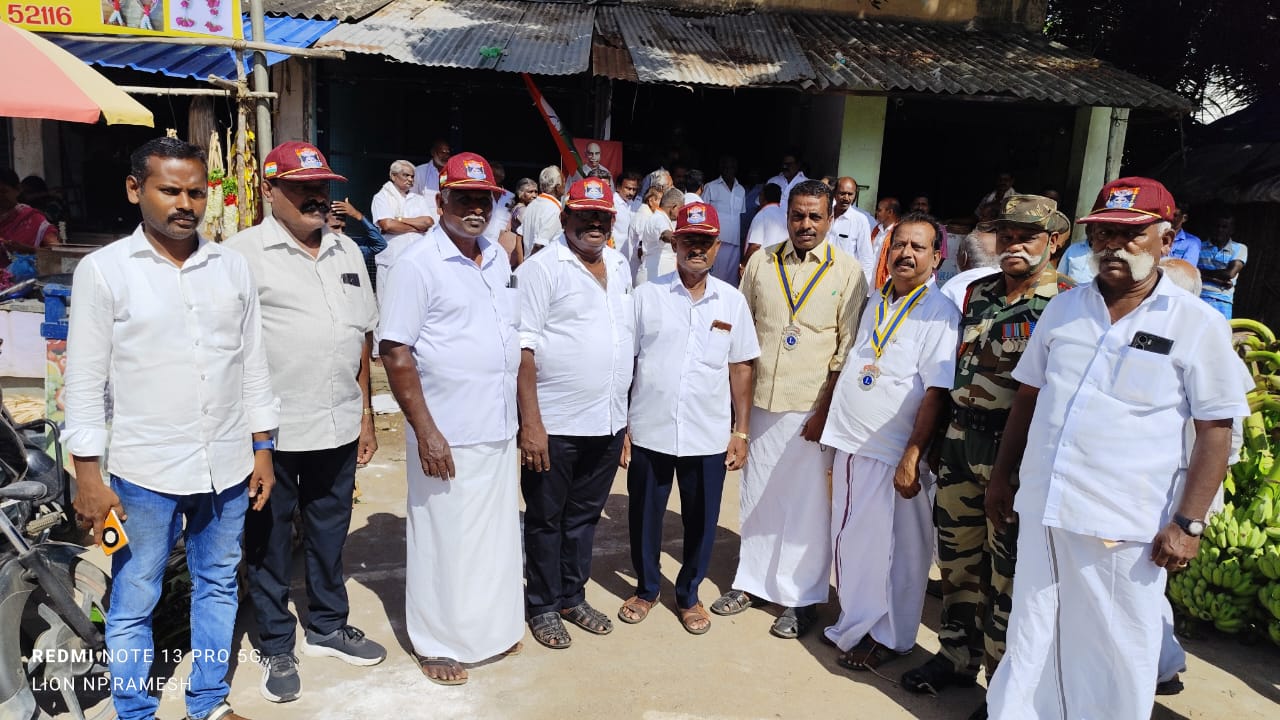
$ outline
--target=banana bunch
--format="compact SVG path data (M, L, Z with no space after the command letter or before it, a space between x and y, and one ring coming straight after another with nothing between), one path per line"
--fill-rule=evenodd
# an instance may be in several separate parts
M1267 626L1268 634L1273 643L1280 646L1280 620L1272 620Z
M1169 591L1171 599L1191 615L1207 622L1212 622L1222 632L1237 633L1248 625L1250 608L1253 603L1252 596L1240 596L1231 592L1216 590L1203 576L1195 577L1188 570L1171 577L1169 584Z
M1280 620L1280 582L1273 581L1262 587L1257 594L1257 598L1262 607L1269 612L1273 619Z
M1269 580L1280 580L1280 545L1274 543L1270 543L1261 550L1256 560L1256 569L1258 573Z
M1277 496L1280 492L1280 485L1274 482L1266 481L1259 486L1257 493L1245 513L1248 519L1256 526L1262 528L1269 539L1275 540L1280 539L1280 500Z
M1270 536L1266 529L1255 524L1245 512L1234 511L1229 504L1224 511L1213 516L1204 531L1204 539L1222 549L1230 551L1234 550L1233 555L1241 555L1260 548L1266 543Z

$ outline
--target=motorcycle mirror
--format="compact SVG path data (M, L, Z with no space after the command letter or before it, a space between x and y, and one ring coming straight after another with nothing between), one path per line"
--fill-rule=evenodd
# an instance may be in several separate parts
M24 501L35 501L40 499L47 493L48 489L44 484L34 481L21 481L7 486L0 487L0 499L10 499Z

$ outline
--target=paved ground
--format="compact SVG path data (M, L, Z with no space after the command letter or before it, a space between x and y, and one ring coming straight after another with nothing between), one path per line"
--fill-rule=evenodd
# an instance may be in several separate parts
M678 499L674 493L666 524L664 605L638 626L617 623L613 634L601 638L577 630L572 649L552 651L526 637L523 655L472 669L470 684L445 688L426 681L412 660L404 627L404 447L401 416L379 416L380 451L373 464L360 471L361 503L357 506L346 556L354 623L391 650L387 661L373 668L354 668L332 659L302 658L303 696L286 706L267 703L258 692L260 668L244 663L234 670L231 699L239 712L253 719L345 720L441 718L596 718L652 720L778 718L965 718L981 699L980 689L953 690L938 698L913 696L895 686L897 676L935 651L938 602L929 598L916 652L884 669L886 678L850 673L834 665L834 650L818 641L817 632L800 642L778 640L767 633L773 613L759 608L732 618L715 618L709 634L697 637L685 633L673 612L671 587L679 551ZM1270 646L1245 646L1217 635L1185 643L1191 655L1184 694L1159 700L1153 718L1230 718L1236 720L1276 717L1280 701L1280 652ZM619 473L599 529L589 601L612 616L633 587L626 535L625 478ZM727 483L714 563L701 595L708 604L731 582L737 550L737 477ZM183 718L181 694L172 692L162 700L161 719ZM251 651L252 623L243 607L237 641L244 654ZM306 607L301 584L295 582L294 597ZM823 619L834 620L835 606L824 607ZM182 677L188 671L185 661L175 672Z

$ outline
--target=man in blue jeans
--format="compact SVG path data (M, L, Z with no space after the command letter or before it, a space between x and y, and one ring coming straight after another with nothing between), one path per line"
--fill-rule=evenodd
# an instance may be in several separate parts
M152 614L159 599L168 556L180 534L184 536L192 581L191 616L192 671L185 694L189 720L240 720L227 701L227 675L237 606L236 575L246 512L264 508L274 482L270 431L277 427L278 403L272 392L261 335L258 296L248 264L242 256L199 237L195 231L206 205L207 173L203 150L173 138L158 138L133 152L126 188L130 201L140 206L143 221L133 234L87 256L75 270L69 326L65 442L76 467L77 493L74 502L78 520L100 538L105 519L114 511L122 521L129 543L111 555L113 580L106 629L114 706L121 720L153 719L160 700L149 691L165 684L167 678L149 678L154 659L172 659L181 649L153 647ZM113 404L112 424L108 430L104 397L109 385ZM109 451L110 486L103 482L102 456Z

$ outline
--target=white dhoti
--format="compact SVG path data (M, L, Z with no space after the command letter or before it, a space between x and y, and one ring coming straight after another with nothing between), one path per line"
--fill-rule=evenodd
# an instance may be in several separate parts
M786 607L800 607L827 602L830 582L830 496L827 476L832 464L832 451L800 437L800 429L811 412L772 413L753 406L751 413L752 436L747 462L742 473L740 500L741 546L739 562L733 588Z
M1018 561L1005 654L992 679L988 693L989 716L996 720L1022 720L1034 718L1149 720L1153 707L1163 623L1165 571L1150 561L1151 543L1125 542L1108 547L1101 539L1025 522L1018 540Z
M517 440L450 448L457 476L448 481L426 476L418 462L417 444L412 432L408 432L406 450L408 474L406 589L406 625L415 653L425 657L447 657L466 663L483 661L511 648L524 634L523 579L519 518Z
M1158 666L1157 682L1166 682L1171 680L1180 673L1186 671L1186 654L1176 637L1173 611L1166 594L1162 611L1162 638Z
M894 490L893 479L896 467L868 457L837 451L833 471L830 527L840 611L836 624L825 629L825 636L846 652L869 634L878 643L903 654L914 647L924 604L929 568L932 561L934 530L928 489L933 483L927 468L921 467L922 490L912 499L904 499Z

